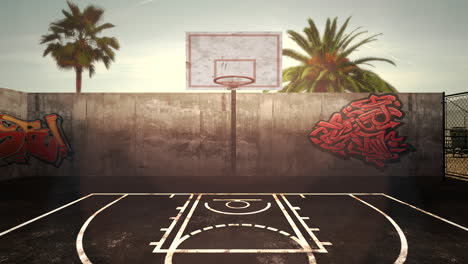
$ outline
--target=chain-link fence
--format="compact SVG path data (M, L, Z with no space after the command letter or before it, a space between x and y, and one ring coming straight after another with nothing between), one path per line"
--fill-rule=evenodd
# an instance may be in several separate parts
M464 179L468 179L468 92L466 93L462 93L445 96L445 172L449 175L459 177Z

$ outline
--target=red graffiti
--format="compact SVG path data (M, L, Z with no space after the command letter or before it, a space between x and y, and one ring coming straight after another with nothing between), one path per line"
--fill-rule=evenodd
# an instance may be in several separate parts
M386 162L399 160L401 154L409 151L411 146L405 142L405 137L398 136L396 128L402 124L399 120L403 118L402 105L401 101L394 95L371 95L367 98L355 101L344 107L341 112L333 113L329 121L319 121L315 126L309 136L310 140L317 146L324 150L330 151L339 155L345 158L351 157L355 157L360 159L379 168L384 168Z
M58 168L63 160L71 156L72 151L63 133L61 125L62 118L56 114L52 114L45 116L45 124L41 120L29 121L29 122L17 119L8 115L0 114L0 166L15 163L28 163L30 155L44 162L52 164Z

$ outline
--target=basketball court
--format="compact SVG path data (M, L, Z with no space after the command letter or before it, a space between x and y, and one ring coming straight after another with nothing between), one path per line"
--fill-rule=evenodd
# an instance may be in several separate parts
M36 177L11 180L1 185L0 263L149 263L172 264L204 263L244 264L407 263L468 263L468 226L466 182L435 176L443 174L442 157L442 124L439 143L432 133L433 126L418 120L438 120L443 118L423 111L439 97L432 95L418 97L391 95L370 95L336 99L338 108L321 95L319 100L303 103L289 116L284 119L279 108L290 110L291 98L266 101L252 101L239 115L237 90L282 90L282 32L186 32L186 80L187 90L230 91L230 103L220 96L221 111L211 112L211 105L200 111L200 97L186 99L190 107L166 107L171 104L171 96L167 101L134 96L97 99L99 95L88 95L77 98L66 97L68 104L43 103L39 106L59 105L73 125L64 130L57 128L50 133L36 121L44 136L55 137L71 132L73 141L68 144L64 135L49 163L59 167L72 149L79 158L77 163L65 161L63 171L79 177ZM416 152L404 136L398 137L396 129L407 111L413 126L404 131L420 141L417 155L401 160L400 153ZM180 135L197 138L186 142L166 131L178 133L181 127L185 129ZM57 174L55 170L40 164L35 172ZM290 120L301 118L308 121L297 121L300 126L307 122L307 130L290 125ZM170 118L164 123L161 116L175 114L182 116L178 123ZM248 144L260 150L246 159ZM8 129L16 128L17 119L8 116ZM134 173L126 177L102 176L110 171L114 174ZM103 119L121 113L124 117L114 122ZM259 130L249 133L242 121L256 121L247 127ZM112 101L104 111L99 110L106 100ZM97 113L88 117L88 106ZM201 121L192 123L194 112ZM204 172L208 172L210 177L199 176ZM216 154L202 156L203 151ZM338 161L336 154L346 157ZM113 141L122 138L121 145ZM211 145L204 141L211 137ZM302 176L288 176L289 172ZM125 127L125 122L136 122Z
M191 263L368 263L465 263L468 237L468 228L384 193L92 193L0 232L0 246L3 252L2 263L172 263L178 264Z

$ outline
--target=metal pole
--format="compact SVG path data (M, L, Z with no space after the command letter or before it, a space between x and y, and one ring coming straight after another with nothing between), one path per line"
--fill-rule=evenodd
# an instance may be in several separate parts
M443 92L442 95L442 137L443 135L442 142L442 155L443 153L442 169L443 181L447 180L445 174L446 172L446 130L445 132L446 126L446 104L445 100L446 100L445 92Z
M231 171L232 175L236 175L237 160L236 153L236 139L237 135L236 130L236 92L235 88L231 88Z

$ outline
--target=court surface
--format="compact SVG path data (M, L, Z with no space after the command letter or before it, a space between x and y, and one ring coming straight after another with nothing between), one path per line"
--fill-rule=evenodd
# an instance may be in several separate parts
M293 263L468 263L468 228L426 211L384 193L132 193L92 193L36 217L9 227L3 226L0 235L0 263L162 263L166 264L209 263L270 263L274 264Z

